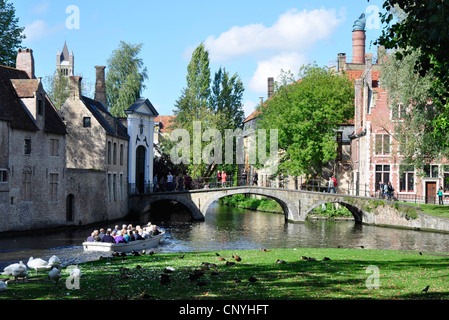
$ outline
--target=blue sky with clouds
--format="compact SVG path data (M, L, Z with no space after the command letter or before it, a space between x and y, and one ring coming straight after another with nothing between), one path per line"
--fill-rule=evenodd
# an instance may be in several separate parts
M145 83L147 87L142 95L150 100L161 115L173 114L174 105L186 83L187 66L194 48L204 42L210 54L212 76L221 65L231 73L238 73L245 86L244 107L247 117L253 110L262 97L267 98L267 77L277 77L281 69L290 70L296 75L301 65L316 61L318 65L329 65L341 51L352 57L352 25L362 12L367 15L366 52L376 52L373 43L381 33L381 26L376 13L382 9L383 0L349 0L343 1L319 0L315 1L291 0L238 0L217 1L195 0L169 0L165 1L145 0L111 1L101 0L14 0L14 4L20 25L25 27L27 37L22 46L33 49L36 66L36 75L44 77L53 73L56 67L56 52L62 49L65 39L69 48L75 55L75 75L82 75L86 82L95 84L95 65L107 65L107 60L121 40L131 43L143 43L141 55L150 77Z

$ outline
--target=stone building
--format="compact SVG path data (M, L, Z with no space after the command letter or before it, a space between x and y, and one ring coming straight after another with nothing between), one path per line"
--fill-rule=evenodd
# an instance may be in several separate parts
M65 225L67 222L64 214L66 206L66 129L64 124L42 86L41 79L34 76L35 67L32 49L19 49L17 57L16 68L0 66L0 212L2 216L0 223L0 232L33 229Z
M61 108L60 114L67 126L67 160L68 176L67 191L69 195L68 201L71 205L71 209L67 214L74 221L79 224L116 219L123 217L127 214L128 208L127 198L128 192L128 147L129 139L126 128L119 119L115 118L108 112L105 99L101 102L82 95L81 88L82 77L78 76L70 76L70 95ZM96 97L105 97L105 92L98 92L104 89L104 66L96 66Z
M72 51L71 50L69 54L68 48L66 43L65 41L62 52L58 50L56 58L56 65L57 75L68 76L73 76L74 74L74 56Z

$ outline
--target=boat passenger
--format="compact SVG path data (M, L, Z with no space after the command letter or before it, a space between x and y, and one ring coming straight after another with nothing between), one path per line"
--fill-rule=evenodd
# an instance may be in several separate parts
M126 243L126 241L124 237L123 238L122 233L123 232L119 231L118 230L117 235L115 238L115 243Z
M98 235L100 239L100 242L102 238L103 238L105 234L105 232L104 228L100 228L100 231Z
M144 239L138 232L134 232L134 233L133 237L134 235L134 240L144 240Z
M92 232L90 236L86 238L88 239L85 241L89 242L93 242L97 241L95 239L95 232Z
M102 239L101 242L110 243L115 243L115 239L111 236L111 231L112 230L108 229Z

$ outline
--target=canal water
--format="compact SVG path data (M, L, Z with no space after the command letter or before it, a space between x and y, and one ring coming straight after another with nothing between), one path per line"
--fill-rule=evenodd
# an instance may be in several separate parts
M159 222L162 229L166 229L166 235L160 246L154 249L155 252L177 252L210 251L273 248L353 248L378 249L409 250L447 253L449 249L449 234L380 227L364 225L357 225L352 221L309 220L304 223L286 223L283 215L253 211L225 206L221 206L216 203L208 212L204 222ZM26 263L30 257L47 259L53 255L57 255L62 261L63 265L69 265L98 259L100 255L108 255L104 253L84 252L81 244L87 237L91 233L92 229L75 230L35 235L8 237L0 240L0 270L12 262L17 262L21 260ZM115 223L111 225L98 225L98 227L114 227ZM133 223L146 224L147 220Z

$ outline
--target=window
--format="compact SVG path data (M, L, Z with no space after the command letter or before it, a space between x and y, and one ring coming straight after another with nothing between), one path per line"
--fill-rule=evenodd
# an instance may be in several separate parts
M379 185L379 182L388 183L390 180L390 165L376 165L375 170L376 168L375 179L376 177L375 185L377 189Z
M31 169L25 169L22 173L22 195L23 201L27 202L31 201Z
M59 140L57 139L50 139L50 156L59 156Z
M0 169L0 183L6 183L8 180L8 171L5 169Z
M390 153L390 136L387 134L379 134L375 135L375 154L378 155L389 155Z
M113 201L116 202L117 200L117 178L115 173L113 176Z
M37 114L39 115L43 115L44 111L43 112L44 108L44 100L43 95L40 95L37 102Z
M124 196L123 181L123 174L120 174L120 179L119 183L120 187L120 200L124 201L122 200L124 200Z
M109 202L113 201L112 200L112 178L111 174L108 174L108 194Z
M107 156L107 163L110 164L111 164L111 143L112 142L108 141L108 145Z
M123 155L124 149L123 144L120 144L120 165L123 166L123 159L124 153Z
M424 170L425 177L430 178L438 178L438 165L425 165L423 170Z
M58 174L50 174L50 187L49 191L50 197L49 196L50 201L57 201L58 199Z
M413 192L414 190L414 170L413 166L402 166L400 170L401 174L400 181L400 192Z
M113 146L113 164L116 165L117 163L117 143L114 143Z
M91 127L91 117L83 117L83 127L87 128L90 127Z
M31 153L31 138L25 138L24 143L24 154L26 155L30 155Z

